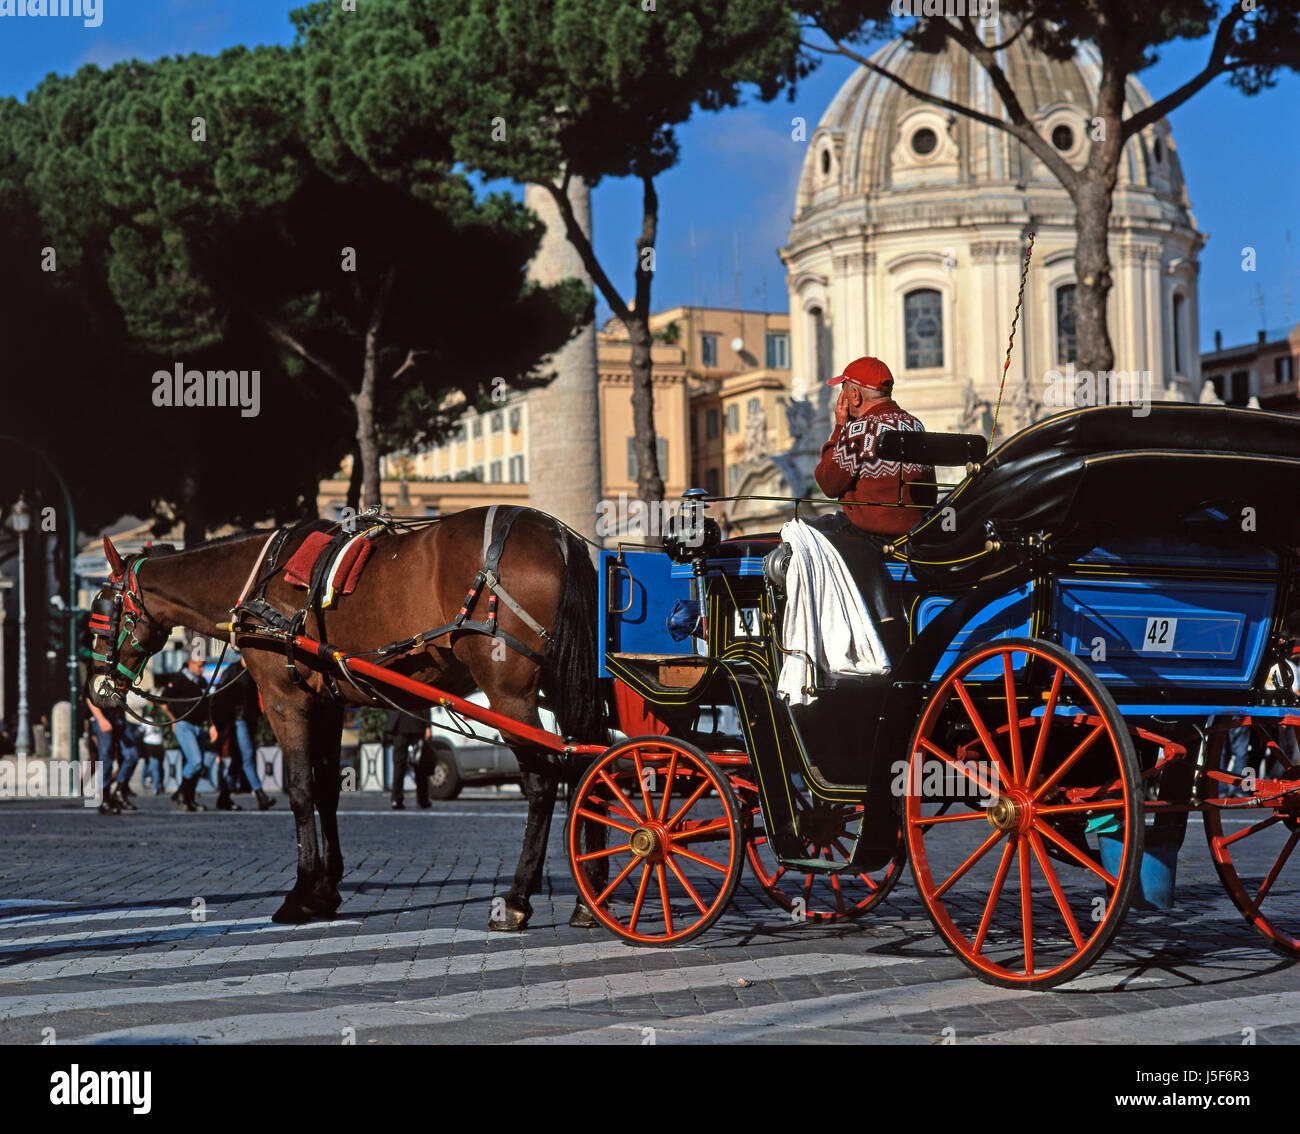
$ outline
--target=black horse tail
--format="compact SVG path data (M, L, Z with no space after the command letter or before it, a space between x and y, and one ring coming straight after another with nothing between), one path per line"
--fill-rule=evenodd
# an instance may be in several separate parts
M560 601L552 631L552 643L542 677L542 690L557 719L559 730L566 737L581 743L608 743L608 733L597 678L597 575L584 542L565 527L560 528L565 563Z

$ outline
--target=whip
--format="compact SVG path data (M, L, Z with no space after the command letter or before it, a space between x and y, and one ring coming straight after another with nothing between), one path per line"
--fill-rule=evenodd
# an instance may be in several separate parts
M996 434L997 424L1006 376L1009 367L1016 329L1022 303L1035 234L1030 230L1021 274L1018 297L1014 312L998 397L990 433L990 444L992 444Z

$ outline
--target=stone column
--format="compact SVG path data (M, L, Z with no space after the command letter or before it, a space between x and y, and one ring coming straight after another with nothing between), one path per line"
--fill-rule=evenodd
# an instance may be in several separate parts
M601 439L596 334L594 322L542 364L545 369L553 369L557 375L548 387L531 391L528 396L527 452L530 505L564 521L582 534L593 540L601 495ZM550 194L539 186L527 185L524 203L544 221L547 230L529 270L529 279L547 286L572 277L592 285L577 251L568 240L562 220ZM592 234L590 191L584 180L573 178L568 194L578 221L590 240Z

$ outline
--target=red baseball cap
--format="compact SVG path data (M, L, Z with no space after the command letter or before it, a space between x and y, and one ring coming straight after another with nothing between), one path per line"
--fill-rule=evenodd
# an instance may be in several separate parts
M828 385L837 385L847 380L872 389L882 389L887 383L892 384L894 380L892 373L884 362L877 358L869 356L864 356L849 363L841 374L828 380Z

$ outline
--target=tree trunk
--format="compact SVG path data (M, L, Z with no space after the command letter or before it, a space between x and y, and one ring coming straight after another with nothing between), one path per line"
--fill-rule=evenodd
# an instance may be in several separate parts
M359 448L353 448L349 482L345 504L355 512L360 510L360 505L362 482L362 463Z
M653 276L658 205L653 179L645 175L643 182L643 227L637 245L635 306L625 322L631 343L632 404L637 464L637 490L639 498L651 504L657 504L664 499L664 484L658 462L653 396L652 341L649 325L651 281Z
M356 413L357 427L356 438L362 473L362 507L366 509L382 506L381 484L379 464L380 456L375 410L379 355L380 333L397 272L396 266L390 266L386 271L373 304L365 335L362 379L360 389L352 398Z
M1126 76L1104 64L1097 97L1097 113L1104 127L1104 137L1093 137L1086 166L1079 173L1076 202L1076 273L1075 314L1077 342L1077 369L1081 376L1086 372L1095 383L1093 405L1107 401L1109 372L1114 368L1114 351L1108 328L1107 299L1113 284L1108 242L1111 207L1123 145L1122 116Z

